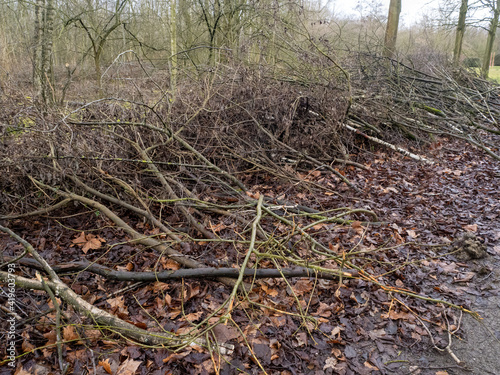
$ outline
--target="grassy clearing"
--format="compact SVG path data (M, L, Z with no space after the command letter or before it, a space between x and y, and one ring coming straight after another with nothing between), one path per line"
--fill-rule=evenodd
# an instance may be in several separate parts
M489 74L489 78L497 82L498 83L500 83L500 66L492 66L494 67L490 67ZM478 74L480 74L480 68L474 68L474 71Z
M489 74L489 78L493 79L494 80L499 83L500 83L500 66L494 66L490 68Z

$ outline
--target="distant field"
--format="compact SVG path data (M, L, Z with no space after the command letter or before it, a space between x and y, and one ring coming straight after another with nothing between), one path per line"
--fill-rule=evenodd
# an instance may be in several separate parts
M499 84L500 82L500 66L495 66L490 68L489 75L490 78L496 80Z
M492 66L494 67L490 67L489 74L489 78L494 80L500 83L500 66ZM479 75L480 70L479 68L474 68L474 69Z

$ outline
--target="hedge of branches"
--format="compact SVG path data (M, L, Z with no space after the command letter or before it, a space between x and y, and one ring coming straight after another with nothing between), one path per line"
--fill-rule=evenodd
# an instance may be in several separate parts
M442 135L463 139L498 160L499 111L499 87L465 72L429 66L418 69L405 64L368 55L356 55L342 67L329 57L318 58L317 68L306 71L280 73L237 67L223 67L195 82L185 82L174 96L154 81L149 82L155 90L141 96L110 97L86 103L69 102L63 107L38 109L28 98L13 95L2 97L3 112L0 157L2 176L0 181L1 219L6 221L53 211L74 201L81 210L93 210L105 216L110 224L123 231L134 244L155 249L159 258L165 254L187 268L208 269L214 259L203 259L203 246L228 243L234 246L221 266L225 272L206 274L234 288L224 307L229 313L237 300L237 292L248 292L251 287L243 279L264 267L276 271L272 277L301 274L339 279L356 277L389 290L363 270L363 260L353 248L346 259L329 245L327 238L316 230L330 224L379 222L377 215L368 209L356 209L317 202L308 206L285 198L300 192L326 191L333 195L341 191L358 192L358 187L342 174L337 165L365 169L352 156L369 147L388 148L425 163L434 163L426 154L425 147ZM173 346L182 346L188 342L163 336L151 338L147 334L85 304L57 278L56 272L27 243L23 243L27 252L35 258L51 279L47 284L18 277L19 283L29 288L44 289L62 288L64 298L100 321L139 341L151 344L171 342ZM252 188L270 181L285 187L281 196L269 196ZM335 176L335 184L323 185L307 177L324 169ZM126 220L131 216L142 219L158 231L141 232L141 227ZM83 264L82 268L111 277L110 270ZM235 275L229 268L235 263L241 267ZM416 296L405 290L389 289L394 292ZM149 281L158 279L160 273L151 273ZM228 314L219 314L222 322Z

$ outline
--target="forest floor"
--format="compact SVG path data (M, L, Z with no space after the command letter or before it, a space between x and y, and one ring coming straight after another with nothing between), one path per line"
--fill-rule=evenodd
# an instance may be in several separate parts
M450 342L446 336L441 336L462 364L458 364L447 351L438 351L426 340L416 339L405 344L400 359L408 362L391 372L399 374L500 374L500 362L498 355L500 348L500 173L498 163L485 158L469 147L456 143L433 151L433 158L440 160L438 165L426 167L394 157L379 162L377 156L371 166L374 177L365 193L373 200L377 212L385 211L384 220L388 220L412 236L416 235L421 242L438 243L444 240L458 237L464 230L474 234L484 242L487 255L478 259L459 253L447 255L426 263L422 262L417 274L423 271L425 276L414 281L414 286L427 293L433 289L450 297L450 301L463 298L467 306L480 314L481 320L465 315L457 335L453 335ZM416 276L411 274L405 274L405 285ZM389 191L388 187L394 187L397 191ZM373 185L379 185L379 193ZM441 343L440 348L447 346Z
M206 349L194 346L174 353L164 349L134 345L110 333L88 331L83 339L74 317L64 329L64 357L74 374L209 374L267 373L272 374L500 374L500 330L500 164L463 142L443 140L434 144L427 154L437 163L425 165L392 152L365 152L356 162L364 164L369 170L346 168L342 171L362 192L356 193L344 185L339 194L325 193L324 197L300 192L293 197L289 186L283 186L271 179L258 181L250 190L255 194L282 196L299 204L344 207L368 209L376 212L381 223L317 226L334 249L343 248L377 254L366 266L374 276L387 272L388 283L428 298L447 301L479 314L480 319L445 305L408 296L386 293L363 280L346 278L340 288L330 281L311 278L290 279L287 284L279 280L258 280L249 298L258 305L242 304L232 317L235 324L219 325L214 330L217 341L235 344L234 351L218 359ZM104 281L102 277L82 272L61 278L87 300L139 326L144 326L151 315L171 323L162 324L166 330L179 333L204 318L227 298L230 290L220 284L203 280L190 280L142 285L130 292L119 292L130 283ZM158 259L152 253L126 242L127 236L113 228L106 218L66 207L49 215L12 221L9 227L36 247L50 264L68 263L84 258L98 262L102 257L126 270L151 268ZM18 327L22 340L17 349L28 354L19 358L17 374L58 373L55 333L50 323L54 318L50 299L38 293L19 290L16 298L23 320ZM201 257L210 264L221 264L228 257L229 247L211 248L202 243L191 255ZM19 247L13 239L0 234L0 252L12 255ZM323 185L338 178L324 171L310 174L307 178ZM131 217L123 216L131 224L153 235L156 230ZM295 298L315 321L282 312L297 312ZM232 224L227 220L213 225L213 233L221 233ZM375 248L391 237L393 246L377 252ZM176 269L175 264L162 259L164 269ZM10 374L13 370L3 365L0 374ZM106 249L95 241L112 246ZM403 265L394 270L393 264Z

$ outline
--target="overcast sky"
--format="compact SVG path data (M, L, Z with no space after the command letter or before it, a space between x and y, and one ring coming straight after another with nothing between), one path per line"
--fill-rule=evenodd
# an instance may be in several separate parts
M405 24L411 24L420 19L424 13L431 15L439 5L439 0L402 0L402 10L401 15L402 19ZM372 3L372 0L365 1L361 0L332 0L332 6L336 13L340 13L356 17L359 17L360 13L356 10L356 6L360 3L367 4ZM373 0L374 3L378 2L383 5L384 13L387 12L390 0Z

